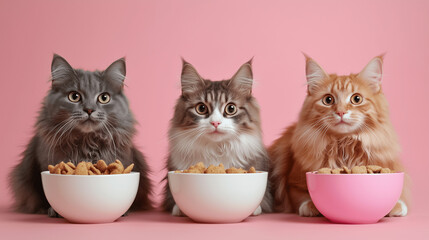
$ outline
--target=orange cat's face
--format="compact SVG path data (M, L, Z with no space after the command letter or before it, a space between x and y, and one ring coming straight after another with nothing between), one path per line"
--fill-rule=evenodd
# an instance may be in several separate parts
M374 97L367 85L352 75L348 76L340 76L330 75L317 91L309 96L314 104L311 114L314 120L318 121L327 128L332 131L339 133L351 133L363 128L366 126L365 121L370 119L375 110L373 105L374 103L371 99Z
M361 73L344 76L338 76L334 74L327 75L319 65L311 59L307 59L307 68L308 94L304 107L306 111L302 111L307 115L306 119L323 132L331 132L341 134L346 134L353 133L368 129L374 122L378 120L379 111L384 111L383 108L379 108L380 102L380 98L383 98L380 88L381 74L381 68L382 60L380 56L371 61Z

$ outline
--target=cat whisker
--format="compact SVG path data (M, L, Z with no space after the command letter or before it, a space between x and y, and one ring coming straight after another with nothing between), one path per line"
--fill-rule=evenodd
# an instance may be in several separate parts
M312 128L313 130L317 135L318 136L308 137L304 143L304 146L306 146L310 143L311 146L314 146L316 139L318 139L321 134L323 139L325 133L326 133L329 128L330 127L326 124L322 122L323 123L316 128L317 129ZM310 142L311 140L311 144Z
M298 137L297 141L301 141L302 138L307 137L307 133L311 132L315 130L314 128L317 124L319 126L315 129L317 129L322 125L320 125L321 123L331 117L328 116L325 116L319 119L315 122L309 125L305 131ZM307 138L307 142L306 140L305 144L309 141Z
M105 128L109 135L112 141L114 148L114 154L116 160L117 157L117 150L114 138L113 137L113 136L109 130L106 124L103 122L102 126ZM107 124L109 124L108 122Z
M204 129L200 128L193 128L195 129L190 129L185 131L173 134L170 138L171 141L175 140L180 137L181 137L180 141L184 142L185 144L177 144L172 147L175 148L179 147L179 149L178 150L185 153L184 155L188 157L191 157L193 153L192 154L191 148L192 150L192 145L204 134L206 133Z
M63 136L63 135L65 136L69 136L74 128L75 128L75 124L76 122L73 118L72 120L68 126L68 127L64 129L64 130L58 139L58 142L60 142ZM70 144L68 141L65 143ZM66 135L64 135L65 133ZM61 146L62 148L62 145Z
M48 131L45 135L49 138L51 137L51 133L52 133L58 128L62 126L62 124L64 124L71 118L66 118L68 119L65 119L58 123Z
M170 140L173 140L177 138L181 137L185 135L189 135L195 133L193 132L197 132L201 131L200 129L196 128L192 129L190 129L184 130L180 132L175 132L171 137L170 135Z
M114 127L114 125L115 123L111 120L107 118L105 122L107 125L111 127L110 129L115 133L119 135L128 134L128 131L122 131L120 132L118 128Z
M199 139L205 132L200 130L199 133L197 130L197 135L192 138L191 137L191 141L187 142L186 155L193 155L191 154L193 153L189 154L190 153L192 148L191 147L198 139L199 141Z
M67 127L72 121L73 123L74 119L69 118L55 133L50 139L48 144L49 144L48 152L47 156L48 160L48 162L51 162L51 152L56 146L57 141L58 143L57 136L65 127Z

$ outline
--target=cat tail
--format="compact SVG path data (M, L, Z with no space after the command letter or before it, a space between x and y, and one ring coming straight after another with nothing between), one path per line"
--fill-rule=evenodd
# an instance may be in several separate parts
M268 152L270 159L270 165L269 178L271 185L271 191L273 198L273 212L283 212L288 213L293 212L293 209L288 192L288 181L289 175L293 165L293 153L291 149L292 142L292 138L296 127L296 123L285 130L281 137L274 141L274 143L268 148Z
M40 139L37 135L32 138L25 151L23 152L21 162L13 168L8 177L10 190L12 191L13 203L12 207L14 211L26 213L38 213L42 214L46 213L49 207L49 204L45 196L42 185L41 176L41 168L37 156L37 150Z
M133 146L132 149L132 153L133 161L132 161L135 165L135 170L140 171L140 180L137 195L130 209L133 211L144 210L150 210L154 208L153 203L151 199L153 192L153 187L149 178L150 170L143 154Z

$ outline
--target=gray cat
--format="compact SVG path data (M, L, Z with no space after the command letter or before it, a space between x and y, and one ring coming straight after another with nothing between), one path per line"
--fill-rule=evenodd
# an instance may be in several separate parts
M35 128L35 134L24 152L21 162L14 168L9 177L14 199L14 209L19 212L32 213L46 213L50 207L43 192L40 172L47 170L48 164L54 165L62 161L70 161L76 164L81 161L90 161L94 163L101 158L109 164L117 159L121 160L126 166L135 163L134 171L140 172L140 183L137 196L131 208L137 210L145 210L153 207L149 196L151 192L151 186L148 176L149 170L143 155L132 143L132 138L135 133L135 121L128 105L128 101L123 90L126 68L124 59L120 59L111 64L105 71L96 71L92 72L72 68L64 58L54 54L51 67L52 73L52 86L43 102Z
M171 122L169 133L169 155L167 165L168 170L184 169L201 161L206 165L223 163L226 168L233 167L241 167L248 170L252 165L258 170L268 171L269 167L268 156L262 140L262 134L259 107L252 93L253 74L250 61L242 65L236 74L230 80L213 81L202 78L191 64L183 61L182 74L181 78L182 94L177 101L173 118ZM175 203L167 183L165 189L165 193L163 205L164 210L169 211L174 215L183 215ZM258 215L262 212L271 212L271 205L272 199L268 185L264 199L259 208L255 210L254 215Z

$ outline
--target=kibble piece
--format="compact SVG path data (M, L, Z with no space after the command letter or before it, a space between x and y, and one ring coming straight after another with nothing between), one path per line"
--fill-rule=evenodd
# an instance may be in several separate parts
M183 170L183 173L195 173L200 174L205 172L201 172L199 169L195 168L191 168L189 169Z
M219 164L219 166L210 165L204 172L204 173L215 174L219 174L226 173L225 169L223 164L221 164L223 163Z
M48 165L48 169L50 173L54 173L55 171L55 166L51 165Z
M351 173L354 174L363 174L367 173L367 169L366 166L355 166L351 169Z
M65 170L65 165L66 165L63 161L59 163L58 166L62 171Z
M331 174L331 169L329 168L322 168L317 171L319 174Z
M381 168L380 173L392 173L392 171L388 168Z
M119 160L116 160L115 162L108 165L108 169L110 172L110 174L119 174L123 173L124 169L123 165L122 164Z
M79 163L78 164L76 167L75 171L75 175L89 175L88 170L86 162L83 161Z
M204 173L204 169L202 172L199 168L196 168L192 166L191 167L183 171L185 173Z
M238 169L234 167L232 167L225 170L226 173L247 173L247 171L241 168L238 168Z
M60 168L58 163L55 167L54 172L56 174L61 174L61 168Z
M98 160L98 162L96 164L97 170L98 168L101 172L105 172L106 168L107 170L107 165L105 161L103 160Z
M91 167L92 166L94 165L90 162L86 162L87 169L89 170Z
M190 166L187 170L184 170L185 173L204 173L204 172L206 169L204 164L202 163L204 162L199 162L195 165Z
M377 165L369 165L368 164L367 169L369 169L374 173L379 173L381 171L382 167Z
M248 171L248 173L256 173L256 171L254 167L251 167Z
M89 171L90 171L96 175L101 175L101 171L98 169L97 169L95 165L91 165Z
M345 166L343 166L344 172L342 173L351 174L351 170Z
M66 164L73 169L77 168L76 167L72 162L67 162Z
M64 168L66 172L67 175L71 175L74 174L74 169L69 166L68 164L64 164Z
M130 173L132 170L134 166L134 164L130 164L127 168L124 169L123 173Z
M331 173L334 174L340 174L345 170L341 168L336 168L332 170Z
M193 167L199 170L200 172L204 172L206 168L203 162L199 162Z
M182 171L184 172L182 173L203 173L205 172L201 172L199 169L195 168L190 168Z

